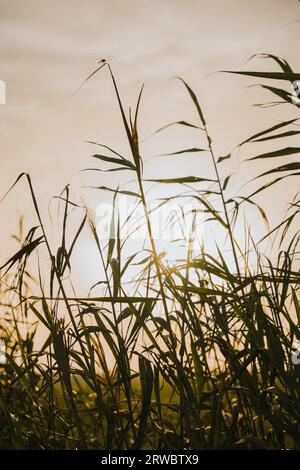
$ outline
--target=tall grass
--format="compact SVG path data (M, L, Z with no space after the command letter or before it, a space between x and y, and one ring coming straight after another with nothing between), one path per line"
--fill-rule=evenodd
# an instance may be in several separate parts
M197 204L193 216L198 211L204 215L204 225L213 227L226 241L211 252L207 251L205 237L199 239L196 217L189 233L184 257L171 264L156 244L151 216L155 210L149 203L140 145L138 118L143 88L140 93L134 113L126 114L115 78L109 65L104 60L95 72L107 70L112 81L130 153L126 158L116 150L102 144L93 143L103 152L92 155L98 162L113 165L108 171L129 170L135 181L136 191L100 186L101 190L113 192L113 209L109 242L103 243L89 210L72 203L68 186L58 198L63 209L61 239L58 247L51 246L30 175L21 173L10 190L22 179L26 179L38 224L24 236L21 222L17 240L21 248L1 266L1 337L5 340L6 354L1 369L0 394L0 447L12 449L263 449L300 449L300 365L295 364L294 341L300 339L299 271L297 266L299 198L296 193L281 224L269 229L263 239L273 241L278 256L269 260L260 250L261 240L254 240L251 228L245 230L244 244L234 235L242 207L254 204L265 223L268 215L255 201L256 196L286 178L294 182L299 175L300 163L293 160L278 167L277 157L295 158L300 148L281 146L281 140L299 134L297 118L272 125L245 140L226 156L216 155L204 113L195 93L185 81L181 80L196 116L196 122L179 121L170 125L188 127L198 134L201 147L175 151L174 155L202 151L211 162L214 170L213 180L202 176L196 162L194 171L200 175L150 180L158 184L182 186L183 190L157 202L156 209L174 198L183 205L187 198ZM274 139L276 150L264 154L258 149L252 160L264 159L276 165L256 178L258 186L251 194L230 195L230 176L221 177L223 162L231 158L235 150L250 145L251 149ZM91 242L96 244L105 277L93 289L98 289L99 295L82 298L70 293L71 266L74 249L84 227L90 227ZM140 223L145 225L147 235L143 247L128 255L116 203L118 196L123 194L131 198L144 213ZM267 56L281 67L282 72L231 72L273 80L284 80L289 84L300 78L285 61L274 56ZM263 84L263 88L297 109L289 91ZM72 239L69 230L69 214L75 207L83 216ZM50 262L49 275L45 283L40 263L41 256ZM260 178L270 175L274 178L260 186ZM132 267L137 273L128 281L128 273ZM126 224L131 225L133 213L128 216ZM199 251L192 250L195 243Z

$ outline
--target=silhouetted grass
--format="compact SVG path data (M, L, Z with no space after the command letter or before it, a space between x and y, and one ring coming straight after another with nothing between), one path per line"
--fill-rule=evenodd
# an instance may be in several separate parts
M264 238L272 240L278 254L274 259L268 259L260 250L260 240L255 241L250 229L245 229L243 249L236 239L235 229L241 208L255 205L261 218L267 223L267 215L254 198L288 176L294 183L299 175L300 164L294 160L300 149L281 144L281 139L299 134L297 118L272 125L247 139L226 156L216 155L204 113L194 92L185 81L181 81L195 110L196 122L179 121L170 125L184 126L199 134L200 148L174 149L173 160L179 154L194 152L209 160L214 170L213 180L203 175L205 164L195 159L195 175L151 180L159 184L182 185L184 191L157 202L157 208L172 199L183 205L187 197L205 217L204 226L209 226L226 241L220 245L216 234L216 252L207 252L205 238L199 240L197 223L192 224L187 243L185 258L171 264L158 249L154 235L143 167L138 128L138 113L142 95L141 89L134 114L126 115L114 75L106 62L101 62L99 69L107 69L112 80L130 152L126 157L106 145L96 144L100 153L92 156L100 163L113 165L110 171L127 170L135 179L136 191L100 186L101 190L113 192L113 203L120 193L132 198L138 207L142 207L147 234L144 246L136 252L124 254L126 242L121 235L122 229L116 205L112 215L110 240L105 245L99 237L93 218L87 209L78 207L71 201L68 186L60 196L60 204L64 207L60 246L54 250L49 241L31 178L28 174L20 174L12 188L22 179L26 178L38 225L23 236L21 223L19 237L20 248L1 268L2 337L6 343L6 363L1 365L0 396L0 447L8 449L242 449L287 449L300 448L300 366L292 362L293 342L300 339L299 273L297 261L299 234L297 219L299 212L299 198L296 193L281 224L269 230ZM74 248L85 226L91 229L91 242L96 244L105 277L97 287L101 295L82 298L70 294L70 273ZM258 187L250 194L230 195L230 176L221 177L223 161L230 159L234 150L251 144L251 160L268 159L271 168L257 177ZM262 78L292 82L299 78L285 61L274 56L268 56L281 67L282 72L233 72ZM71 242L68 221L71 208L81 211L83 215ZM283 89L262 85L269 92L297 109L290 93ZM39 267L39 258L32 256L38 250L50 263L48 282L44 282ZM272 152L262 153L259 149L260 144L273 139L277 148ZM140 272L129 284L125 273L133 266ZM46 333L42 342L35 337L40 326ZM278 167L277 157L294 158ZM274 178L260 186L260 178L269 175ZM37 275L34 280L30 270L33 266ZM196 244L199 249L197 255L192 247Z

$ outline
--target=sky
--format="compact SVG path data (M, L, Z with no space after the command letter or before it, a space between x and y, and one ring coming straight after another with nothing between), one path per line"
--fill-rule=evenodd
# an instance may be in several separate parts
M106 70L102 70L84 85L80 86L102 58L109 61L115 74L126 109L135 104L140 87L145 84L140 116L143 157L145 161L145 178L174 177L189 175L209 176L211 169L205 159L196 164L194 155L183 159L157 158L157 154L199 145L198 137L187 130L169 130L162 134L152 136L156 129L170 122L180 120L196 121L195 111L183 87L175 77L181 76L193 87L203 108L217 155L222 155L253 133L285 119L297 117L295 110L285 107L262 109L251 106L258 102L266 102L271 98L254 86L257 80L219 72L223 70L278 70L271 62L257 58L247 61L254 53L269 53L284 57L295 70L299 70L299 3L295 0L126 0L0 0L0 79L6 83L6 104L0 106L0 198L23 170L30 173L47 229L55 240L56 224L55 197L70 183L71 199L77 203L86 204L94 210L109 197L102 192L93 190L87 186L126 186L128 175L82 172L84 168L97 166L90 156L96 151L87 141L97 141L129 154L111 81ZM24 214L28 230L36 221L26 181L22 181L0 205L0 260L6 260L16 247L9 235L17 229L18 216ZM263 202L276 221L281 215L284 206L297 189L296 179L265 196ZM91 267L93 254L88 235L83 234L76 277L84 277L87 284L96 278L97 268ZM247 156L244 152L228 163L224 171L239 172L232 184L238 188L251 176L263 171L264 167L244 166L239 163ZM298 144L291 139L289 145Z

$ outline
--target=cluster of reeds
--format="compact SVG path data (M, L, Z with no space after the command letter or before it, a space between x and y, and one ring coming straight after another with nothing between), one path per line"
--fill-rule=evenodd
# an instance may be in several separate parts
M172 123L198 133L202 148L189 148L174 153L196 152L210 160L214 170L214 178L203 177L205 165L196 158L194 173L200 175L154 180L157 184L179 185L185 190L157 202L157 208L174 197L181 203L189 197L204 217L203 225L213 224L216 233L220 230L225 241L212 252L207 251L205 237L197 239L197 223L192 224L185 251L185 257L170 263L159 249L154 236L148 199L138 130L138 116L142 90L134 113L127 117L111 67L104 61L98 67L109 71L119 106L130 153L126 158L114 149L97 143L100 153L93 156L102 164L111 163L113 171L127 170L134 176L136 191L101 186L100 189L113 191L114 200L124 193L142 209L147 234L144 246L136 252L124 255L125 240L121 235L122 228L116 208L111 217L111 237L104 245L90 212L73 204L67 186L59 198L64 209L60 245L52 248L29 174L20 174L13 187L23 178L27 181L38 225L17 238L22 247L1 267L1 336L5 343L0 368L0 447L14 449L181 449L300 448L300 367L297 363L297 342L300 338L299 272L297 268L299 197L295 195L281 224L268 230L264 238L276 245L277 255L270 260L260 250L260 240L254 240L250 228L245 231L243 247L234 234L241 209L253 204L266 222L268 216L255 201L256 196L287 177L294 185L299 176L300 163L294 160L300 149L280 143L300 133L297 118L274 124L243 141L237 148L251 146L251 160L274 162L276 166L256 177L265 181L250 194L230 195L230 177L221 177L223 161L232 158L232 152L225 156L216 156L204 113L194 92L186 82L181 80L195 109L197 121ZM91 229L91 243L96 243L104 275L96 287L100 295L82 298L70 293L71 266L74 248L85 226ZM285 61L274 56L267 56L281 67L281 72L234 72L275 81L283 79L288 86L300 78ZM263 88L298 111L292 91L264 84ZM83 215L73 239L68 231L69 212L75 208ZM42 255L51 265L46 283L38 263ZM262 143L273 140L276 146L274 152L262 153L257 149ZM127 272L132 266L137 274L128 282ZM289 158L288 163L277 165L278 157ZM37 275L32 275L30 269L34 264ZM36 337L42 327L42 341ZM199 251L192 249L196 242Z

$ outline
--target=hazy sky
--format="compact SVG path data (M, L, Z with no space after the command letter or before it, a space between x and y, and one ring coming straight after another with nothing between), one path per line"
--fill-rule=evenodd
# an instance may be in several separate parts
M80 172L81 169L95 165L89 157L95 150L85 141L94 140L105 143L127 153L127 147L111 83L107 71L102 71L77 92L79 86L103 57L109 60L116 75L126 106L134 104L140 86L144 82L146 86L141 111L141 138L148 138L158 127L175 120L196 120L195 112L182 86L173 78L180 75L194 87L205 112L217 153L226 153L235 145L255 131L297 115L295 110L282 107L259 109L250 105L273 98L248 85L258 83L254 80L215 72L226 69L245 70L273 70L275 65L258 59L245 63L252 54L260 52L272 53L286 58L297 71L300 64L298 48L300 9L296 0L85 0L0 0L0 79L5 81L7 88L7 105L0 105L0 186L2 195L22 170L30 172L46 218L50 198L58 194L67 183L71 183L72 198L77 202L82 198L95 208L100 201L107 196L83 187L92 184L117 187L120 178L116 173L95 175ZM142 152L147 162L146 177L164 176L203 175L210 170L204 162L195 166L195 157L173 160L150 158L155 154L193 146L196 142L186 129L185 133L172 131L145 141ZM32 210L26 185L22 183L0 206L1 221L0 260L5 259L13 245L7 242L10 233L16 228L18 215L25 213L30 227ZM279 191L264 200L275 212L283 199ZM290 181L289 186L280 186L286 197L297 189ZM231 171L239 168L235 160L227 169ZM248 175L248 168L240 174Z

